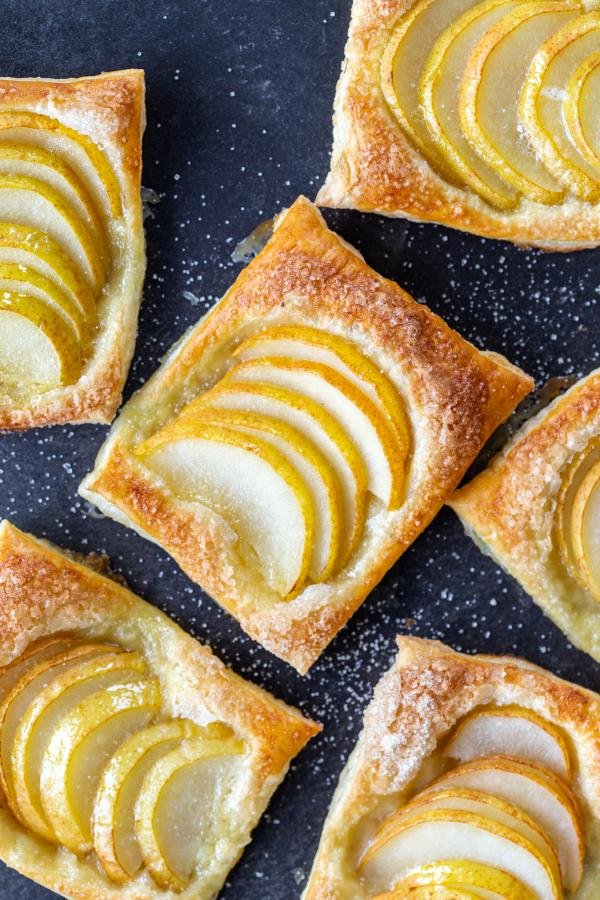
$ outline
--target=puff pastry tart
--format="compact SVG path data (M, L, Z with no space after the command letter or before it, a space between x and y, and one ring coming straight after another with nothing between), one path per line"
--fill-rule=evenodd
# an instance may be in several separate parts
M80 562L4 522L0 526L0 858L11 867L66 897L89 900L215 897L293 758L319 727L265 692L238 677L163 614L94 568L89 558Z
M215 308L171 350L160 369L124 408L80 493L106 513L164 546L189 576L234 615L249 634L304 673L377 582L438 511L489 434L531 387L530 379L498 355L477 351L430 311L371 270L357 253L328 229L314 206L302 197L278 221L274 236Z
M144 80L142 71L129 70L92 77L57 81L0 79L0 429L14 430L59 423L110 422L118 406L133 350L145 264L140 187L142 134L144 123Z
M510 657L464 656L437 642L402 636L394 664L375 689L374 697L365 714L363 730L342 774L328 814L304 900L559 900L564 897L595 899L600 889L600 853L598 839L600 824L600 697L524 661Z
M600 660L600 413L600 370L595 370L523 427L513 440L478 477L455 493L449 502L476 543L517 580L573 643Z
M587 0L380 0L354 0L346 57L335 100L333 156L330 173L317 198L319 204L440 223L485 236L557 250L593 247L600 242L600 130L596 113L600 95L600 15Z

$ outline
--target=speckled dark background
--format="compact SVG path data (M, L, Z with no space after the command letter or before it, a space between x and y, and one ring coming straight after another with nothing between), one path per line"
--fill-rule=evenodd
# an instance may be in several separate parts
M126 392L127 396L149 376L168 347L228 287L240 268L229 257L237 241L301 192L313 196L329 165L331 107L348 24L350 0L186 0L164 3L139 0L3 0L0 36L0 71L6 75L65 77L139 65L146 69L148 122L144 148L144 184L161 196L147 222L148 270L135 359ZM375 682L391 661L398 631L443 639L459 650L518 653L566 678L600 690L600 666L571 646L521 590L466 538L453 514L446 510L404 556L304 680L248 639L233 621L186 579L163 552L117 524L90 514L75 492L107 433L105 428L82 426L33 431L19 436L0 436L0 513L22 528L73 549L104 551L136 590L214 648L235 670L322 721L325 730L294 764L221 896L235 900L294 900L302 891L335 782L359 731L361 716ZM564 256L527 252L443 229L347 213L327 214L330 224L358 247L377 270L399 282L479 346L503 352L542 382L553 375L582 374L598 364L600 250ZM0 871L1 900L41 900L52 895L3 867Z

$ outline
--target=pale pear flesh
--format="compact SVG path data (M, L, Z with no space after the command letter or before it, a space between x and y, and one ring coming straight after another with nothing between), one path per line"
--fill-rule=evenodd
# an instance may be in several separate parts
M536 900L535 895L521 881L502 869L476 862L462 859L447 859L423 866L410 873L396 888L399 897L406 897L404 891L410 891L414 886L457 884L476 892L480 896L500 897L504 900ZM395 893L391 892L386 898L391 900Z

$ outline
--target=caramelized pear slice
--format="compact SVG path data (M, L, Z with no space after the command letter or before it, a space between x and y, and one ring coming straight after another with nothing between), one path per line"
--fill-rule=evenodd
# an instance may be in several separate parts
M382 58L381 69L381 87L390 110L404 130L430 161L444 169L446 168L433 143L419 107L418 86L432 42L456 19L473 4L473 0L418 0L400 18Z
M591 466L579 483L573 499L570 518L570 533L574 557L580 573L580 580L595 597L600 600L600 460L596 460Z
M263 357L240 362L232 371L232 377L239 381L257 381L266 382L299 392L319 403L336 419L360 452L367 472L369 490L391 509L397 509L402 502L404 487L404 465L402 457L399 453L396 437L387 419L365 393L352 382L330 366L302 359L293 359L285 357Z
M40 774L40 794L45 815L57 841L80 856L92 850L91 819L95 794L103 770L118 747L130 734L146 726L159 710L161 702L158 680L149 678L110 686L86 697L63 718L54 731L43 757Z
M135 808L135 827L144 862L157 884L166 890L180 891L186 887L196 867L210 857L219 823L222 818L222 807L235 771L236 758L243 752L243 743L232 736L229 729L224 729L223 737L205 736L184 741L180 747L159 759L146 775Z
M546 204L557 203L563 198L564 190L522 138L519 114L519 102L522 88L535 53L550 35L576 14L579 4L570 0L532 0L520 3L490 28L473 50L464 72L459 98L459 110L461 129L477 154L514 188L534 201Z
M520 833L476 813L454 809L432 809L417 813L400 821L395 831L386 833L380 841L376 838L368 848L360 863L360 871L368 886L377 890L387 889L420 866L433 863L446 858L463 858L492 867L501 859L502 868L527 886L539 900L561 900L561 887L545 857L537 847Z
M595 52L586 58L575 70L570 77L563 102L563 112L565 124L569 137L580 153L597 174L600 170L600 122L597 114L598 102L600 95L600 52Z
M463 787L484 791L519 807L541 826L558 852L563 883L567 889L574 892L582 879L585 846L581 816L574 795L564 782L549 770L517 759L505 757L485 757L464 764L443 775L432 785L432 789Z
M0 134L6 132L5 140L22 140L27 143L47 148L58 156L69 161L76 171L84 173L93 187L95 182L100 185L102 198L107 204L110 215L118 219L122 214L120 185L106 156L97 144L88 136L69 127L58 120L49 116L25 110L10 110L0 113ZM11 135L12 128L17 130L15 136Z
M405 458L410 450L410 430L404 404L397 389L384 372L352 342L337 334L304 325L279 325L270 327L245 340L236 350L234 355L242 360L264 357L285 357L308 360L330 366L356 385L374 402L389 421L396 435L399 453Z
M33 831L50 840L55 839L43 811L40 794L40 767L51 737L62 718L87 696L120 681L128 680L145 671L145 663L137 653L126 652L118 648L110 652L82 660L56 674L45 688L40 691L24 712L17 728L12 746L10 770L14 797L20 820Z
M582 62L600 46L600 13L589 13L567 23L543 44L534 57L524 84L520 104L520 115L534 149L546 167L568 190L584 200L597 200L600 196L600 168L589 162L570 138L563 113L563 104L570 78Z
M68 292L71 297L79 306L82 313L91 319L95 318L95 300L88 284L78 271L76 266L62 248L45 233L36 229L12 223L0 222L0 262L33 267L43 275L53 280L59 287Z
M0 292L0 374L8 383L37 385L41 389L74 383L78 378L82 369L81 349L76 335L60 314L38 298L26 293L9 291Z
M463 762L486 756L512 756L548 768L565 781L571 781L571 764L569 750L565 739L559 729L532 710L521 706L508 705L501 707L485 708L474 711L461 722L451 737L445 749L445 755Z
M75 333L79 341L83 339L89 326L79 306L72 300L71 296L53 281L30 267L17 264L0 261L0 295L5 292L10 293L25 293L39 300L57 313Z
M514 876L500 868L464 859L447 859L420 867L407 876L394 890L390 894L382 895L375 900L392 900L392 898L412 898L411 889L423 886L441 886L459 884L469 889L485 893L476 893L477 897L498 897L502 900L537 900L532 891Z
M0 669L0 704L17 681L29 670L38 664L74 646L77 642L72 638L61 633L43 638L28 645L24 651L8 664Z
M226 427L265 441L276 448L298 472L309 490L315 512L314 544L309 569L309 577L314 581L327 581L338 569L341 552L342 516L342 496L335 474L327 460L300 431L277 419L263 414L231 409L214 409L207 406L201 402L192 402L182 411L181 416L196 417L204 423Z
M61 246L66 253L75 261L82 273L95 289L99 288L103 282L105 273L100 249L86 223L53 187L43 181L29 176L0 173L0 220L42 230Z
M179 719L154 725L132 735L121 744L103 772L97 790L93 813L93 831L94 849L106 873L114 882L125 883L137 873L143 864L143 860L135 832L134 808L144 780L148 772L161 757L181 744L183 740L201 736L204 730L189 720Z
M437 39L427 59L419 85L419 99L423 115L433 140L449 166L455 170L457 177L494 207L504 210L511 210L518 204L519 193L474 151L463 132L457 115L460 87L469 58L476 45L489 28L516 5L517 0L487 0L471 7L454 21Z
M238 382L226 375L217 385L199 397L198 401L212 408L236 409L269 416L289 425L303 434L328 461L335 474L342 493L344 507L341 566L345 565L354 553L363 534L366 512L367 475L360 454L339 423L317 402L298 392L264 382Z
M589 589L588 584L580 567L574 551L572 526L573 504L581 483L589 471L600 458L600 441L592 440L580 451L575 453L561 475L561 486L557 496L554 535L554 539L559 551L561 559L571 577L585 589Z
M40 691L46 687L56 675L87 658L92 658L112 648L108 645L83 643L78 645L69 646L58 652L37 660L34 666L26 668L4 697L0 705L0 778L5 795L10 799L13 797L11 770L11 763L15 736L24 712Z
M257 555L263 575L271 588L283 597L289 599L301 589L306 580L311 560L315 528L315 511L310 493L300 474L276 448L259 438L251 438L230 429L177 417L138 448L135 452L163 478L179 497L202 503L225 519L239 536Z

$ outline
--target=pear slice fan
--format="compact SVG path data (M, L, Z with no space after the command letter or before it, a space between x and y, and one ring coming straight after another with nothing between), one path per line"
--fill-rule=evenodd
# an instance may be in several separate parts
M0 779L8 807L24 828L46 841L64 847L81 857L92 853L113 885L125 885L145 868L158 887L178 892L185 889L198 867L206 864L225 825L222 816L244 746L229 727L218 722L200 726L186 719L164 719L158 680L150 674L142 655L108 643L84 643L64 634L39 640L0 672Z
M477 194L485 203L504 211L515 210L524 199L547 206L561 202L569 195L594 202L600 198L600 130L596 113L600 96L600 15L580 0L418 0L398 20L381 61L381 87L391 114L424 156L443 177Z
M509 900L562 900L565 891L575 892L582 879L585 847L582 815L571 787L572 768L567 740L560 730L529 708L514 706L480 707L464 718L452 732L443 751L449 770L382 821L359 858L358 871L368 895L375 900L389 900L393 898L482 897Z
M0 113L0 390L22 400L42 392L77 382L91 349L97 323L97 306L113 265L108 220L121 215L120 185L104 153L91 139L51 117L21 109Z
M244 340L233 353L234 363L215 386L185 405L179 414L136 448L137 457L159 475L179 498L203 504L227 522L237 539L237 550L245 561L257 568L276 599L292 600L308 584L324 583L335 577L351 560L362 538L369 509L395 509L401 506L411 445L410 428L401 395L387 374L352 341L323 329L296 324L270 326Z

